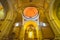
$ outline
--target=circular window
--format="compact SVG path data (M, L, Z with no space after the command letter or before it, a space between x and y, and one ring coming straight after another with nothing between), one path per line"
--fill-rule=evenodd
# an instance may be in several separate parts
M23 11L25 17L30 18L35 17L38 13L38 12L37 8L33 7L28 7L24 9L24 13Z

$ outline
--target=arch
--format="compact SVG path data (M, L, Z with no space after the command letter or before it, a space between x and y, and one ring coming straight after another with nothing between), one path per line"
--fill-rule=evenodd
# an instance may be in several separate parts
M33 25L34 28L38 29L38 26L36 22L32 21L26 21L28 22L24 23L24 28L25 30L28 26L29 25Z

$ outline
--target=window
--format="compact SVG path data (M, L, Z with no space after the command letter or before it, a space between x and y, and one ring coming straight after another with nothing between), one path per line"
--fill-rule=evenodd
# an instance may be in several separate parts
M0 20L3 19L4 19L4 10L2 4L0 2Z

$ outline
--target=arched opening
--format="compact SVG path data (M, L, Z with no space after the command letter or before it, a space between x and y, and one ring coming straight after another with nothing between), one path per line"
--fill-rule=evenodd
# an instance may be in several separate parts
M23 37L27 40L28 39L32 40L37 39L38 40L39 35L38 37L39 32L38 34L38 28L37 24L33 21L29 21L27 22L26 22L24 26L25 32L24 36L26 37Z

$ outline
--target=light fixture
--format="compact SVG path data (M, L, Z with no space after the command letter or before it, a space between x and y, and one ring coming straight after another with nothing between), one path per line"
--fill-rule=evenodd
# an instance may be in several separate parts
M48 25L47 24L43 22L42 23L41 21L39 25L44 27Z
M16 27L20 25L21 24L17 22L16 24L15 22L15 25Z
M42 26L46 26L46 23L43 23Z

